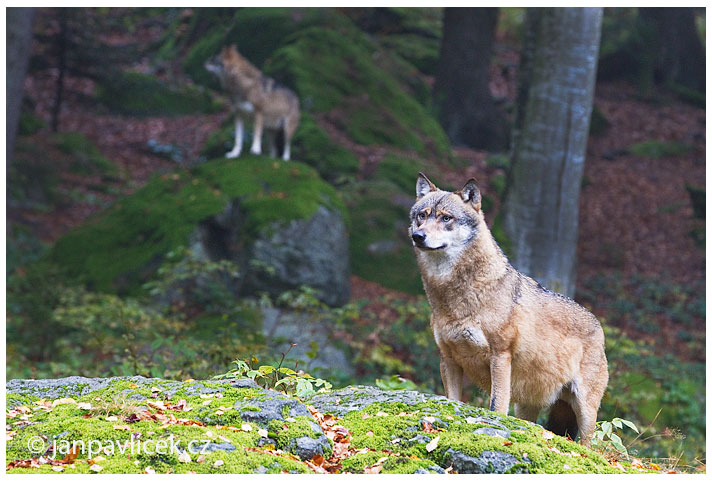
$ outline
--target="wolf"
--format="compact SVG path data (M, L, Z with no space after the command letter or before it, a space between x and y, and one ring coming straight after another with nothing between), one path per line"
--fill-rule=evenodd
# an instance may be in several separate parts
M237 51L235 44L223 47L220 54L204 63L205 69L219 77L221 86L228 96L235 115L235 144L233 149L225 155L229 158L236 158L241 154L244 131L244 123L252 120L254 125L251 153L262 154L262 138L263 130L268 139L270 155L276 157L280 147L282 160L290 160L290 143L299 122L300 115L299 100L296 94L288 88L279 85L271 78L266 76Z
M416 201L411 209L409 230L431 311L431 328L441 356L440 369L446 396L460 401L464 377L491 394L489 410L507 414L510 402L514 403L515 416L535 423L541 410L550 407L547 429L575 439L578 431L582 444L589 445L595 427L598 408L608 382L608 373L602 326L594 315L570 299L546 289L533 279L517 271L508 261L488 230L481 207L481 194L475 180L470 178L457 193L439 189L421 172L416 183Z

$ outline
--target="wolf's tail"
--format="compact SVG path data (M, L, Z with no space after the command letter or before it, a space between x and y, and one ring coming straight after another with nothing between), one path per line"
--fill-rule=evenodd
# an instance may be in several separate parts
M560 399L558 399L551 407L548 420L546 426L547 429L560 436L568 436L574 441L578 432L578 426L575 414L570 404Z

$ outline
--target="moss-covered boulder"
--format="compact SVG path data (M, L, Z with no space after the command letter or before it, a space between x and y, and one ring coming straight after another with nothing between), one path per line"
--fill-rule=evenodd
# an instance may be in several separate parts
M147 473L285 473L326 472L324 465L332 472L431 473L453 472L466 473L504 472L513 473L596 473L645 472L629 466L611 466L603 456L576 443L554 435L535 424L437 396L413 391L387 391L365 386L354 386L301 399L260 388L251 380L193 381L180 382L138 377L101 379L73 377L53 380L10 380L7 384L7 456L9 473Z
M126 72L99 85L97 98L100 103L105 106L113 113L143 117L152 116L171 116L201 113L214 113L223 109L222 105L213 99L209 92L203 89L192 86L173 87L165 84L155 77L136 72Z
M332 121L354 141L363 145L382 144L422 153L444 156L449 154L449 141L435 119L426 112L425 108L412 97L394 75L378 65L374 59L380 55L378 46L355 28L337 28L311 27L296 32L285 45L276 51L265 65L266 71L294 88L300 96L300 102L306 109L318 112L336 110L332 115ZM310 61L318 56L319 62Z
M151 278L168 253L182 247L201 245L203 254L213 259L226 258L235 261L242 270L243 287L283 289L307 285L322 292L322 300L334 305L348 300L348 243L345 228L345 209L334 189L320 178L316 171L301 163L287 163L264 157L247 156L238 160L220 159L155 177L145 186L58 240L46 258L59 265L67 275L82 281L91 289L120 293L138 293L143 282Z

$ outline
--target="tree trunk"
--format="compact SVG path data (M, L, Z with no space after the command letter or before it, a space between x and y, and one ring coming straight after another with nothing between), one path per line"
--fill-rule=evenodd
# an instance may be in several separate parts
M6 120L6 168L10 165L14 149L15 140L17 135L23 95L25 77L29 60L32 34L32 25L34 14L34 8L7 8L6 15L6 25L7 29L6 36L7 45L6 50L6 99L7 103Z
M494 102L489 89L489 67L499 8L445 8L440 56L433 91L433 96L440 122L453 143L491 150L504 150L508 148L509 126L503 114Z
M61 109L63 100L64 82L67 64L68 25L68 21L67 17L69 13L67 8L59 8L59 32L57 41L58 55L58 74L55 89L55 96L51 118L51 126L53 132L58 132L59 128Z
M512 262L517 268L530 275L549 288L570 296L574 294L577 237L578 233L578 204L592 105L602 17L602 8L529 8L526 17L526 35L520 75L511 163L503 209L503 226L512 246Z
M704 93L706 85L705 52L698 35L695 23L693 7L655 8L639 8L639 14L650 28L652 45L650 47L654 53L653 75L656 83L663 84L676 83Z

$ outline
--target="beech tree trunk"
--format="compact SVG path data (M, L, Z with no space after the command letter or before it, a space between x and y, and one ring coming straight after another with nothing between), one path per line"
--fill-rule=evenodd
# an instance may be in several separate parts
M444 8L443 35L440 52L440 57L433 89L433 97L441 124L453 143L478 148L503 151L509 147L509 125L503 114L493 100L489 88L489 66L492 53L494 36L499 8Z
M576 250L578 231L578 203L592 106L602 18L602 8L529 8L526 15L526 33L518 88L517 107L510 168L503 209L503 227L511 242L513 264L548 288L572 297L575 287Z
M6 56L6 109L6 169L11 162L15 141L17 135L19 119L21 111L25 77L29 60L32 35L32 25L34 14L34 8L7 8L6 15Z

